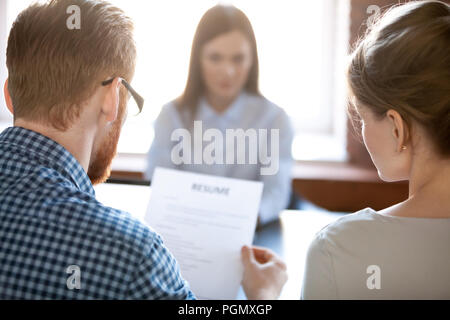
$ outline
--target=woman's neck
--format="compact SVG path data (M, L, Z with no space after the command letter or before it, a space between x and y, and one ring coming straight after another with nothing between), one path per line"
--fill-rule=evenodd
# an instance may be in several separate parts
M396 206L387 209L389 214L397 216L428 218L450 218L450 159L421 159L412 164L412 168L409 183L409 196L407 200Z

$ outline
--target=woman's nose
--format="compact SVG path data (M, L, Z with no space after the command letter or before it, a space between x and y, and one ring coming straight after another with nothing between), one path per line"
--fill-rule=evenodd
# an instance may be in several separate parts
M223 71L226 76L231 77L236 73L236 68L230 63L225 63L223 67Z
M223 62L221 68L220 68L221 73L225 76L230 77L234 76L236 72L236 67L230 62Z

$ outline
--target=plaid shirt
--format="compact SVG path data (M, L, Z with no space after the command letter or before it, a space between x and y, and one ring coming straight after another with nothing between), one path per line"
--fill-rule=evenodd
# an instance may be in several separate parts
M0 298L5 299L195 299L187 282L182 279L177 262L164 245L159 235L135 219L128 213L105 206L95 199L95 192L85 171L76 159L60 144L36 132L19 127L9 127L0 134Z

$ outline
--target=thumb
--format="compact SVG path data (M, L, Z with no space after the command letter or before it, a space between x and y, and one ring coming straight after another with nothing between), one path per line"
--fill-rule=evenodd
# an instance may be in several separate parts
M250 264L254 264L255 263L255 259L253 251L251 248L245 245L244 245L241 250L243 263L244 263L244 266L246 266Z

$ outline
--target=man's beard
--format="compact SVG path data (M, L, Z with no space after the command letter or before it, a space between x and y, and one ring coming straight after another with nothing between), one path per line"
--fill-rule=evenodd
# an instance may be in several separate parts
M126 106L119 106L119 110L118 115L116 121L112 124L112 128L106 137L103 142L93 156L93 160L90 162L87 174L93 185L99 184L105 182L109 178L111 171L111 164L113 159L116 155L117 151L117 146L120 135L123 120L125 116L125 110ZM120 101L125 101L121 99Z

